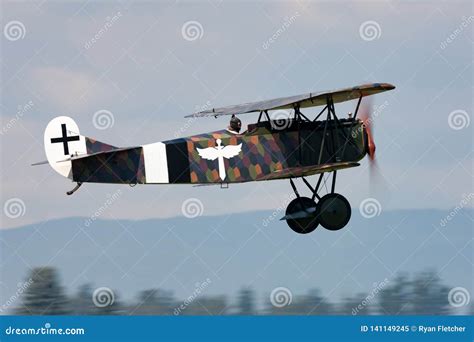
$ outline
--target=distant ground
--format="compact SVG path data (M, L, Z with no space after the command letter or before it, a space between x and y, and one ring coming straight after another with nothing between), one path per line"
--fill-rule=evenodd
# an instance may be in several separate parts
M391 279L399 272L416 272L431 270L438 272L443 282L450 287L461 286L473 293L473 225L474 209L464 209L455 212L436 210L408 210L383 212L374 218L363 218L355 207L352 219L348 227L338 232L329 232L320 227L307 236L294 234L280 219L282 212L254 212L233 216L198 217L191 219L183 217L137 221L72 218L46 222L0 231L1 255L1 287L0 302L5 303L17 290L18 283L23 281L32 267L53 266L59 270L62 284L70 295L81 285L88 282L97 287L103 286L115 289L123 300L132 300L139 291L151 288L171 289L177 298L185 298L192 294L196 285L210 279L211 283L204 289L207 295L225 294L232 297L244 286L251 286L260 298L264 298L275 288L281 286L288 288L296 295L317 287L330 301L336 301L347 295L358 293L370 293L376 283ZM448 221L442 221L449 216L453 217Z

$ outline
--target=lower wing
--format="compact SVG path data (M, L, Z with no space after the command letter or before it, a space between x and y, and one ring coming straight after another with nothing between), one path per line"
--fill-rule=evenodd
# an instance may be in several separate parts
M338 163L329 163L325 164L308 166L298 167L293 167L279 170L275 171L270 174L265 174L257 177L257 181L263 180L267 180L280 179L294 177L310 176L311 175L323 173L330 172L342 169L350 168L359 166L361 164L354 162L340 162Z

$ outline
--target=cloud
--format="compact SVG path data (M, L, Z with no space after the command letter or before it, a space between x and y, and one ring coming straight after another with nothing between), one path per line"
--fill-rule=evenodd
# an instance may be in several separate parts
M53 107L62 112L75 112L83 109L92 102L106 98L112 98L113 93L110 86L101 81L94 75L87 72L67 69L59 67L37 67L31 71L31 83L40 95Z

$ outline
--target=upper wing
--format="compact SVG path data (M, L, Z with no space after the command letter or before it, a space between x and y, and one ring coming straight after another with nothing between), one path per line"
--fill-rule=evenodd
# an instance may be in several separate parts
M241 152L242 144L242 143L238 145L229 145L225 146L222 150L222 156L228 159L233 157L237 155Z
M337 89L335 90L312 93L255 102L212 109L198 112L185 117L199 117L216 116L248 113L268 110L285 109L292 109L296 105L302 108L324 105L326 105L328 96L332 96L333 102L335 103L347 101L359 98L361 96L367 96L394 89L396 87L388 83L370 83L348 88Z
M212 147L208 147L203 149L197 148L198 154L204 159L211 160L215 160L218 156L218 152L216 148Z

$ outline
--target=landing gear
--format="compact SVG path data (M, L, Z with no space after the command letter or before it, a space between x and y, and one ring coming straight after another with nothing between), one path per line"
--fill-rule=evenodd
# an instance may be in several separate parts
M335 193L329 193L322 197L318 203L318 214L317 218L322 226L327 229L332 231L336 231L341 229L346 226L350 219L351 215L351 208L349 203L347 199L343 196L339 194Z
M351 215L351 208L347 199L343 196L334 192L335 188L336 172L334 170L331 189L329 193L321 197L317 194L325 173L320 174L316 187L313 189L307 180L302 176L304 182L313 193L312 198L304 197L300 196L292 179L290 177L290 183L295 193L296 198L290 202L286 210L286 214L282 219L287 221L288 226L297 233L302 234L306 234L315 230L319 224L326 229L332 231L336 231L341 229L346 226L350 219ZM316 197L319 201L315 202Z
M83 184L80 182L78 182L74 188L66 193L67 195L71 195L77 191L80 187Z
M317 206L315 201L307 197L297 197L290 202L286 210L286 214L285 216L287 223L291 229L297 233L302 234L306 234L311 232L315 230L319 223L317 219Z

